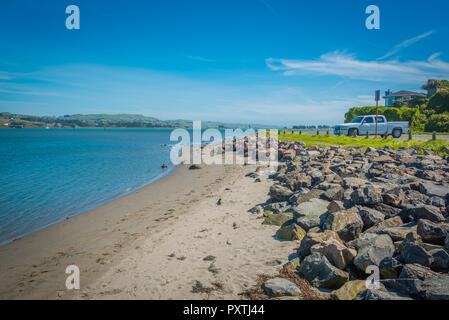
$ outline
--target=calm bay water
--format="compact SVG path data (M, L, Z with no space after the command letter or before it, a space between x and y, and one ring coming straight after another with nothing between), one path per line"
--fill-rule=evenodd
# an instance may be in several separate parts
M0 131L0 245L9 241L57 222L81 213L124 195L152 182L174 169L169 160L170 148L175 142L169 142L171 129L5 129ZM160 168L163 163L168 164L168 169Z

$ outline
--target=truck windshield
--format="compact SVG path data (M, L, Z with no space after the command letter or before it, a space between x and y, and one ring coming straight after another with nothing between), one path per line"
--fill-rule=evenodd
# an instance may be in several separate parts
M361 116L355 118L349 123L361 123L364 117L359 117Z

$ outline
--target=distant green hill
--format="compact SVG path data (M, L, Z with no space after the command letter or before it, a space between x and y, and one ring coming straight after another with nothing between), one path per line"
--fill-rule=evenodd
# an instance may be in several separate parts
M83 120L106 121L147 121L149 122L154 121L158 121L158 119L151 117L147 117L142 115L134 114L89 114L85 115L79 114L72 115L66 115L62 118L70 120Z
M160 120L156 118L135 114L89 114L85 115L81 114L65 115L60 117L48 116L37 116L17 114L6 112L0 112L0 128L13 128L17 127L32 128L74 128L78 127L82 128L97 127L124 128L192 128L192 120ZM245 124L237 124L208 121L202 121L202 128L262 128L277 127L258 124L251 125Z

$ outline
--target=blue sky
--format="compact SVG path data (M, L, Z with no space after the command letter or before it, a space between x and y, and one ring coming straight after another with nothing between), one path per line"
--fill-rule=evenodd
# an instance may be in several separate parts
M449 2L444 0L430 2L397 0L393 1L374 0L316 1L284 0L191 0L187 1L151 0L78 1L74 0L2 0L0 6L0 111L40 115L57 115L81 113L137 113L164 119L185 119L284 125L305 124L333 124L342 122L348 107L374 104L374 90L417 90L429 77L449 79L449 31L447 21ZM381 30L367 30L365 26L365 7L376 4L381 12ZM80 30L67 30L65 8L72 3L80 8Z

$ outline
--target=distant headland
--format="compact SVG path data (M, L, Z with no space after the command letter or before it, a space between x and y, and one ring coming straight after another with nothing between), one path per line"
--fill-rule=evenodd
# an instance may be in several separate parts
M6 112L0 112L0 128L192 128L193 121L180 119L176 120L162 120L152 117L136 114L79 114L59 116L40 116L17 114ZM278 126L272 126L260 124L248 124L226 123L210 121L202 121L202 128L212 128L225 129L240 128L244 129L249 128L275 128Z

